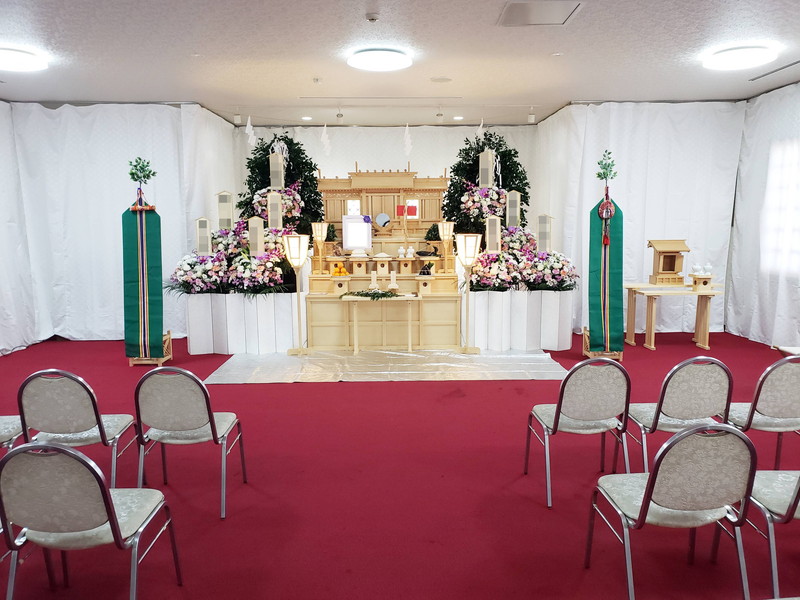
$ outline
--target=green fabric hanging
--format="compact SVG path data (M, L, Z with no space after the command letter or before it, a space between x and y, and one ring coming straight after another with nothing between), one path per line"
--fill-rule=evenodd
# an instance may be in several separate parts
M163 306L160 216L144 200L140 189L137 201L122 215L125 347L126 357L153 358L163 357Z
M598 211L605 200L601 201L591 209L589 217L590 225L589 278L588 287L590 350L596 352L611 352L622 351L624 342L622 268L623 256L623 213L613 201L609 199L614 208L614 214L605 227L604 219L600 218ZM608 244L604 244L604 235L608 237Z

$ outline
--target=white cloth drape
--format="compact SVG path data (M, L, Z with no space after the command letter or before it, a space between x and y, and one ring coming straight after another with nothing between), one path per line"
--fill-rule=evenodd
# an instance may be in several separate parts
M588 271L588 212L603 196L603 182L596 178L597 163L605 149L611 150L619 176L610 182L611 196L624 212L623 275L625 282L645 282L652 269L652 250L646 248L648 239L685 239L691 249L683 273L688 273L691 264L712 264L716 283L725 281L729 235L745 103L720 103L655 104L615 103L569 107L540 124L534 176L534 197L542 200L543 210L554 216L554 249L561 250L576 261L580 274ZM695 300L686 296L660 299L657 331L693 331L695 317ZM583 280L581 300L576 307L575 328L588 323L586 296L588 285ZM723 330L723 299L712 301L711 330ZM637 306L638 331L644 327L644 306Z
M232 127L200 107L179 108L161 105L100 105L83 107L63 106L53 111L40 105L12 103L9 129L7 104L0 114L0 127L14 136L0 136L0 153L14 149L15 160L3 161L0 172L11 170L12 185L4 187L4 196L10 200L9 218L22 225L16 235L2 241L16 244L17 254L27 253L30 260L9 261L10 281L17 283L11 293L18 296L8 303L3 297L3 310L12 311L10 329L0 328L0 352L57 334L71 339L120 339L123 335L121 227L121 213L135 201L136 184L128 178L129 161L138 156L150 160L157 175L144 189L148 201L156 206L161 217L163 274L165 281L182 255L191 249L192 220L210 212L214 199L204 195L234 186ZM178 336L185 334L185 311L177 296L165 295L164 325ZM14 194L13 173L16 161L20 194Z
M745 122L736 200L736 213L732 238L731 267L731 282L726 315L730 332L764 343L785 346L800 346L800 85L796 84L763 95L749 102Z
M29 252L25 210L22 200L10 104L0 102L0 254L3 258L4 266L3 282L0 286L0 353L26 346L38 340L36 333L36 319L37 309L31 274L34 269Z

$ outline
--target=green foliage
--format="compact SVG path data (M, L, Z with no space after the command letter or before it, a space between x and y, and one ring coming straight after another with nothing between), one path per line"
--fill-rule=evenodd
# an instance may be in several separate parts
M615 178L618 172L614 171L615 163L611 156L611 152L607 149L603 154L601 160L597 163L600 168L596 175L598 179L605 180L607 186L608 180Z
M440 239L439 228L437 223L433 223L426 232L424 239L427 241L441 241Z
M334 224L330 223L327 229L325 242L333 242L337 240L336 228Z
M270 142L260 138L246 164L249 173L245 183L248 191L241 194L237 207L241 212L240 219L246 219L256 214L252 204L254 192L271 186L270 178L269 157L273 143L280 140L288 147L288 159L285 166L285 179L284 183L286 187L296 182L300 183L299 193L305 205L300 216L294 223L286 222L285 225L296 224L297 233L311 234L311 222L324 221L322 196L318 189L316 172L317 166L306 153L302 145L294 140L286 134L274 134Z
M502 178L502 188L508 191L519 191L521 195L521 205L526 208L529 204L529 183L527 173L518 160L518 151L509 147L503 137L490 131L485 131L483 138L465 139L465 147L458 152L458 160L450 169L451 179L443 201L443 219L454 222L454 232L459 233L483 233L485 226L483 221L472 218L461 211L461 198L466 192L468 183L476 184L478 180L480 152L488 148L494 150L499 159ZM521 215L520 224L523 228L527 224L524 210ZM502 224L505 226L505 217Z
M137 157L134 161L129 161L130 170L129 173L131 180L138 183L140 187L148 182L152 178L158 174L150 168L150 161L142 159L141 157Z
M355 291L344 293L340 297L348 296L365 297L375 301L386 298L391 298L398 297L398 294L392 291L372 290L361 290L359 291Z

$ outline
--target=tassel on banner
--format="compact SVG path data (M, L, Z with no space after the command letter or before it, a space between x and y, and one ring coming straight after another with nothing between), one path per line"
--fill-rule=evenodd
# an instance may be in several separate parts
M251 120L249 115L246 123L245 132L248 136L248 142L250 146L255 146L257 140Z
M405 127L404 140L404 146L406 157L410 157L413 147L408 122Z
M478 127L475 134L478 139L482 138L484 134L484 121L482 118L480 124Z

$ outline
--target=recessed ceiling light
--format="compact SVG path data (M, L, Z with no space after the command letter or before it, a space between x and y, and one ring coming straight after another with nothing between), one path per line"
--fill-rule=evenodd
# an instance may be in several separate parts
M460 121L464 119L464 117L459 115L455 115L457 116L453 116L453 120L458 121Z
M347 59L347 64L352 67L363 70L380 72L400 70L409 67L413 62L411 56L404 52L399 50L380 48L374 48L357 51Z
M301 120L305 121L309 121L313 119L312 118L311 116L303 116L302 115Z
M43 70L48 68L48 63L46 57L25 50L10 48L0 48L0 70L7 71L26 72Z
M708 69L717 70L742 70L763 65L775 60L778 55L778 49L775 45L760 44L756 45L744 45L719 49L703 56L703 66Z
M447 83L452 82L452 79L448 77L444 76L435 76L437 77L432 77L431 76L430 81L434 83Z
M550 56L557 57L563 56L563 52L554 52L550 54L552 55Z

